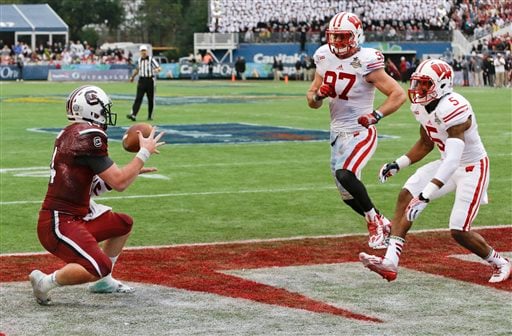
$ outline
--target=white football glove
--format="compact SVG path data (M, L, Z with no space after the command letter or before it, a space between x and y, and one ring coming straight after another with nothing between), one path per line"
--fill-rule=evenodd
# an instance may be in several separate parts
M382 166L379 172L379 179L381 183L382 183L386 182L389 177L396 175L400 168L396 161L392 161L394 162L387 163Z
M430 199L425 199L421 193L418 197L415 197L411 200L406 209L406 214L407 220L412 222L413 221L417 219L422 211L427 207L429 200Z

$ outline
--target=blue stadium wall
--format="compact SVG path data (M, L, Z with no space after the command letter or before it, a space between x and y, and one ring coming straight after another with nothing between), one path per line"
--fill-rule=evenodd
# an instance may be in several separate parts
M321 45L315 44L306 44L304 52L301 52L299 44L284 43L286 44L240 44L238 49L234 53L234 57L243 56L247 62L263 63L264 62L272 62L273 56L281 58L284 63L292 64L303 55L313 55L315 51ZM386 53L400 53L404 52L409 53L413 50L420 60L424 54L443 54L447 48L451 50L451 42L408 43L376 42L370 42L363 45L365 47L378 49Z
M240 55L246 59L246 77L254 79L272 79L272 65L274 57L281 60L284 65L284 73L293 76L295 72L295 62L307 55L312 56L319 45L314 43L305 45L305 51L301 52L299 44L285 43L281 44L241 44L233 54L235 61ZM78 81L127 81L131 68L127 65L94 65L81 64L65 66L58 70L53 66L25 66L21 77L26 80ZM427 54L443 54L447 49L451 49L451 44L447 42L407 43L372 42L363 44L364 46L381 50L386 54L415 54L420 59ZM190 64L174 64L162 64L162 70L158 75L158 79L189 79L191 74ZM199 78L230 78L234 68L233 63L214 64L212 73L210 75L208 66L203 64L199 66ZM0 66L0 81L16 80L19 76L19 69L15 66ZM219 51L215 54L220 59L224 56L224 52Z

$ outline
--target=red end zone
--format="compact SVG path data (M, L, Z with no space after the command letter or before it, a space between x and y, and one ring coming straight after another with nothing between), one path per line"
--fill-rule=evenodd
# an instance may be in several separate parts
M194 291L212 293L229 297L246 299L258 302L321 313L326 313L369 322L382 322L378 318L359 314L313 299L303 295L224 273L228 270L264 268L352 262L358 262L358 253L362 251L375 254L375 250L368 249L365 236L350 236L352 237L318 238L248 243L235 243L126 250L120 258L115 270L115 276L122 280L160 285ZM497 284L491 284L487 282L491 274L490 268L482 263L464 261L450 256L456 254L470 254L452 240L448 231L436 232L408 234L405 250L402 255L400 267L437 275L511 292L512 288L512 280ZM49 273L64 264L49 253L18 256L0 256L2 268L0 272L0 282L25 281L29 273L36 268ZM512 227L502 227L494 229L485 229L477 230L497 251L511 251L510 238L512 234ZM367 276L377 276L369 271ZM387 283L383 279L383 287Z

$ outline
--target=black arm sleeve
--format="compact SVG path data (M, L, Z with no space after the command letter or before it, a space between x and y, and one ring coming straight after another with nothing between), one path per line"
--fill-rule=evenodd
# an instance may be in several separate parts
M106 156L80 156L75 159L78 164L85 165L91 168L95 174L99 174L101 173L114 164L114 163L110 157Z

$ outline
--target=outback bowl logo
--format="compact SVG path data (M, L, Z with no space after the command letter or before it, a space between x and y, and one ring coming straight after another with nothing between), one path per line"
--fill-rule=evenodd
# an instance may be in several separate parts
M97 137L94 137L93 142L94 146L98 148L101 147L102 143L102 141L100 137L99 136L95 136Z

